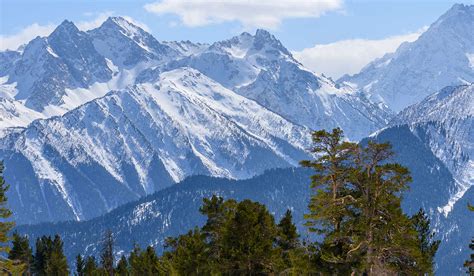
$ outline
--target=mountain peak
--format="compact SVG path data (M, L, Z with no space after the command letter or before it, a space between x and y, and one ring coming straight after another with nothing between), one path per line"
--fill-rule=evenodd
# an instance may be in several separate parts
M257 37L265 38L270 39L275 39L275 38L271 33L266 30L262 29L257 29L255 35Z
M269 32L263 29L257 29L254 38L254 47L257 49L261 49L267 45L277 50L286 55L291 56L291 54L276 37Z
M447 28L456 29L456 25L459 29L459 26L468 25L471 29L474 22L474 5L455 4L446 12L434 23L433 22L432 28L436 29L441 26L446 26Z
M105 27L110 28L118 28L124 31L125 33L130 34L134 34L138 33L145 32L143 29L124 18L119 16L117 17L109 17L99 28Z
M51 36L53 36L64 33L70 33L68 34L75 33L81 32L80 31L73 22L68 20L64 20L61 24L57 26L55 30L52 32Z

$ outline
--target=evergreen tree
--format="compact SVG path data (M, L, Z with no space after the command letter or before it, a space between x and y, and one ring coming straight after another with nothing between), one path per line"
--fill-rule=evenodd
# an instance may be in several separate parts
M129 274L128 263L126 258L123 254L117 265L116 271L116 275L123 276L128 276Z
M68 267L67 260L63 252L63 243L59 235L55 235L51 248L49 249L47 253L46 270L46 274L53 276L68 275L69 271Z
M3 162L0 161L0 255L3 253L8 253L9 249L8 242L10 241L9 232L12 228L14 226L14 222L8 220L13 213L8 209L7 204L7 198L6 193L9 187L5 182L3 178ZM2 257L0 257L0 272L5 273L21 273L25 269L25 265L9 259L5 259Z
M18 261L24 265L24 271L25 275L31 275L31 267L33 260L32 250L30 246L28 236L21 236L16 231L13 235L12 249L10 251L8 255L8 259Z
M67 261L65 256L63 252L63 243L59 235L55 235L54 240L49 236L43 236L37 239L36 244L36 249L34 257L33 268L34 275L66 275L69 273Z
M223 241L224 228L229 219L235 215L236 207L238 203L232 199L224 201L223 197L218 197L214 195L210 199L204 198L202 207L200 208L200 212L207 217L206 224L202 228L202 233L204 236L209 247L208 251L209 255L208 257L210 262L217 265L222 257Z
M102 267L106 273L106 274L110 276L114 275L114 262L113 247L114 241L112 232L108 229L104 234L102 244L101 263Z
M85 264L84 259L83 259L81 254L78 254L76 257L76 276L82 276L86 275L84 274Z
M205 236L200 229L196 228L183 235L181 235L175 238L169 238L166 240L165 247L171 249L170 252L165 253L165 257L171 259L173 266L180 275L193 275L210 274L212 269L212 265L209 260L210 254L209 250L210 246L205 242Z
M366 146L343 142L342 130L334 129L331 134L325 131L318 131L313 134L314 147L313 151L318 158L314 161L303 161L302 165L313 168L316 173L312 178L312 187L319 189L312 195L309 207L310 212L306 217L309 230L325 235L323 241L315 244L314 251L316 255L313 259L314 264L324 273L348 274L352 273L374 275L399 273L406 274L421 274L430 273L432 265L431 261L436 251L438 242L434 242L425 216L415 223L401 210L401 193L406 190L411 179L408 169L398 164L388 162L393 155L390 144L380 144L369 141Z
M281 249L282 257L284 264L284 269L290 269L290 270L294 267L293 263L298 263L299 268L301 266L301 262L299 259L304 251L295 252L299 247L299 236L297 232L296 226L293 224L291 211L288 209L285 214L282 218L277 226L278 232L276 242L277 246Z
M313 144L312 152L318 157L312 161L306 160L301 162L302 166L313 168L315 173L312 177L311 187L314 192L310 200L309 207L309 214L305 215L310 232L314 232L325 237L324 241L318 245L320 254L320 270L325 270L329 273L342 274L350 274L350 271L357 261L354 255L349 256L351 240L351 233L347 233L346 229L342 229L343 225L352 215L350 207L355 200L351 192L350 176L353 171L355 154L357 149L357 144L344 141L343 131L338 128L334 128L331 133L324 130L317 131L312 134Z
M51 237L47 236L42 236L42 237L36 239L35 253L34 257L33 274L41 276L46 275L46 267L52 245L52 242Z
M297 248L299 244L299 236L297 232L296 226L294 224L292 220L292 212L288 209L285 214L282 218L277 226L278 227L278 231L277 244L285 251Z
M130 275L173 275L173 269L170 263L166 259L161 259L157 256L155 251L153 247L149 246L143 251L136 245L130 255L128 262L130 266ZM189 275L187 274L179 274L182 275ZM197 275L195 274L189 274L192 275Z
M430 224L430 220L422 208L416 214L411 217L412 222L416 231L418 235L419 246L421 251L423 263L419 265L423 267L423 271L428 274L433 275L434 273L433 269L434 263L434 258L440 244L441 240L434 240L435 233L431 231Z
M94 256L88 256L85 260L84 271L84 275L89 276L93 275L97 275L99 274L96 260Z
M221 269L224 273L235 274L264 274L277 272L278 266L282 266L279 252L274 247L274 241L276 240L277 230L273 217L268 211L264 205L249 200L245 200L238 203L234 216L230 218L223 231L222 257L219 263Z

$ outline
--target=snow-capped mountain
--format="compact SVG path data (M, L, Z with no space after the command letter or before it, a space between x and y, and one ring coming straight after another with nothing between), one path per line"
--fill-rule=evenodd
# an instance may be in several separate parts
M162 43L168 46L178 52L183 56L188 56L198 54L202 52L207 49L210 45L205 43L194 43L188 40L184 41L163 41Z
M374 102L384 104L397 113L409 105L417 103L429 95L447 86L474 83L474 5L456 4L428 28L416 41L402 44L395 53L388 54L381 58L374 61L361 70L361 72L353 76L344 76L337 82L348 84L361 90L370 99Z
M152 36L138 27L120 17L110 17L100 27L86 32L81 31L71 22L66 20L56 28L50 36L36 38L26 45L22 52L12 51L0 52L0 114L5 115L0 118L0 132L5 133L8 127L24 127L36 119L42 119L60 115L89 101L102 96L111 90L124 88L134 83L137 76L144 70L150 67L155 67L179 56L180 53L165 45L160 43Z
M272 34L258 29L255 35L244 33L228 40L217 42L211 45L188 42L159 42L150 34L121 17L110 17L98 28L85 32L81 31L71 22L65 21L48 37L39 37L29 43L22 52L3 52L0 56L0 95L4 102L0 107L0 112L6 114L0 124L3 133L10 127L26 127L33 119L46 118L60 115L96 98L101 97L111 90L119 90L135 83L153 82L163 72L182 67L192 67L231 90L256 102L295 123L314 129L342 127L351 140L358 140L386 124L389 117L386 111L373 104L362 95L356 93L348 86L339 86L326 77L316 75L305 68L293 58L291 54Z
M0 156L6 163L6 179L12 186L10 198L19 223L27 223L73 219L80 220L100 215L121 204L163 188L190 175L203 174L240 179L254 176L269 168L293 166L306 156L312 129L342 127L351 139L360 139L386 124L388 116L384 111L346 86L340 87L325 77L316 75L300 65L274 36L263 30L258 30L255 35L244 33L231 39L208 45L189 42L160 42L142 29L120 17L111 17L96 29L84 32L67 20L57 27L50 36L36 38L19 51L3 52L0 56L1 81L0 88Z
M431 149L435 156L441 160L452 173L456 181L456 187L452 188L453 192L445 206L439 206L447 216L456 201L460 199L470 186L474 185L474 85L463 85L455 87L447 87L420 102L405 109L394 119L393 124L406 124L413 130L423 128L423 133L421 134L419 129L417 136L422 136L427 146Z
M144 63L152 61L159 63L163 63L176 58L180 54L170 47L157 41L152 35L121 17L110 17L99 27L88 32L92 39L94 45L98 52L111 61L116 66L130 68L134 67L140 62Z
M373 104L362 95L355 93L349 86L338 86L331 80L321 75L317 75L305 68L293 58L292 54L272 35L264 30L257 30L255 35L245 33L227 40L214 43L205 50L169 64L168 67L175 68L182 66L188 66L196 69L220 83L224 86L246 97L254 100L273 111L296 123L315 129L341 127L351 140L358 140L385 125L390 115L383 109Z
M21 59L16 62L8 79L8 83L16 83L17 94L11 96L16 100L25 101L25 106L36 111L42 112L47 105L59 105L63 103L63 97L66 93L66 88L86 88L97 82L107 82L112 76L112 72L108 67L105 58L96 51L89 36L80 30L70 21L65 21L57 27L49 37L45 38L37 37L25 47Z
M113 91L101 98L92 101L59 117L36 121L23 130L19 129L0 140L0 156L6 163L5 177L12 187L9 198L18 223L75 219L82 220L102 214L126 202L161 189L194 174L203 174L233 178L249 178L270 168L294 166L305 157L310 144L310 130L295 124L261 106L254 101L241 96L225 88L194 69L182 68L162 73L156 82L139 84L123 90Z

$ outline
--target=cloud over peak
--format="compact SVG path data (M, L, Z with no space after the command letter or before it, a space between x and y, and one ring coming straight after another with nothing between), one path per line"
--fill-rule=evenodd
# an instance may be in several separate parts
M336 79L345 74L353 74L357 73L366 65L370 62L387 54L393 52L404 42L411 42L416 40L428 27L424 27L417 31L412 33L392 36L382 39L375 40L371 39L356 39L342 40L327 44L317 44L310 48L306 48L300 51L292 52L296 59L315 72L319 73L323 73Z
M194 27L226 22L240 22L243 27L248 28L256 27L273 29L277 28L284 19L293 18L312 18L321 16L324 12L339 10L342 8L342 0L294 0L290 1L286 0L268 0L252 1L248 0L244 1L240 0L161 0L163 1L151 3L144 6L146 10L159 15L164 14L174 14L178 16L183 24L187 26Z

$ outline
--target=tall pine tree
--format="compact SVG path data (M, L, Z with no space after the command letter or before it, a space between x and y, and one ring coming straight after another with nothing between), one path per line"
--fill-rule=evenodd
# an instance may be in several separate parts
M13 235L12 249L9 251L8 258L13 261L18 261L24 265L24 275L31 275L31 267L33 260L32 250L30 246L28 236L21 236L16 231Z
M78 254L76 257L76 276L82 276L86 275L84 273L85 263L83 258L81 254Z
M307 160L301 162L302 166L313 168L315 173L312 177L311 187L313 190L309 205L309 212L305 216L309 230L325 237L324 241L319 244L321 254L320 258L321 266L318 268L324 271L339 274L348 274L353 266L355 261L347 255L350 249L351 238L349 233L346 232L347 229L343 229L343 225L352 215L350 208L355 199L351 193L351 189L350 176L353 171L355 154L357 148L356 144L344 141L343 131L338 128L334 128L331 133L324 130L317 131L312 134L313 143L314 145L312 151L315 155L317 159L311 161Z
M415 223L401 210L401 193L406 190L411 179L408 169L396 163L390 163L393 153L389 144L380 144L369 141L366 146L344 142L342 131L335 128L331 133L324 131L318 131L313 134L315 161L303 161L302 165L313 168L315 173L312 178L312 187L316 189L309 204L310 213L306 217L310 231L325 235L323 241L316 244L314 262L323 273L349 274L353 273L360 274L377 275L398 273L407 274L421 274L430 273L432 265L430 261L437 248L436 242L432 243L426 216Z
M14 226L14 222L8 220L12 214L11 210L7 206L7 198L6 193L9 187L5 182L3 176L3 172L4 168L3 164L0 160L0 272L8 274L15 273L20 273L25 270L25 265L18 262L3 258L1 254L8 253L10 249L8 245L10 240L9 233L13 226Z
M113 234L110 230L106 230L104 234L102 242L101 263L102 267L107 275L111 276L114 275L114 254L113 250L114 242Z

